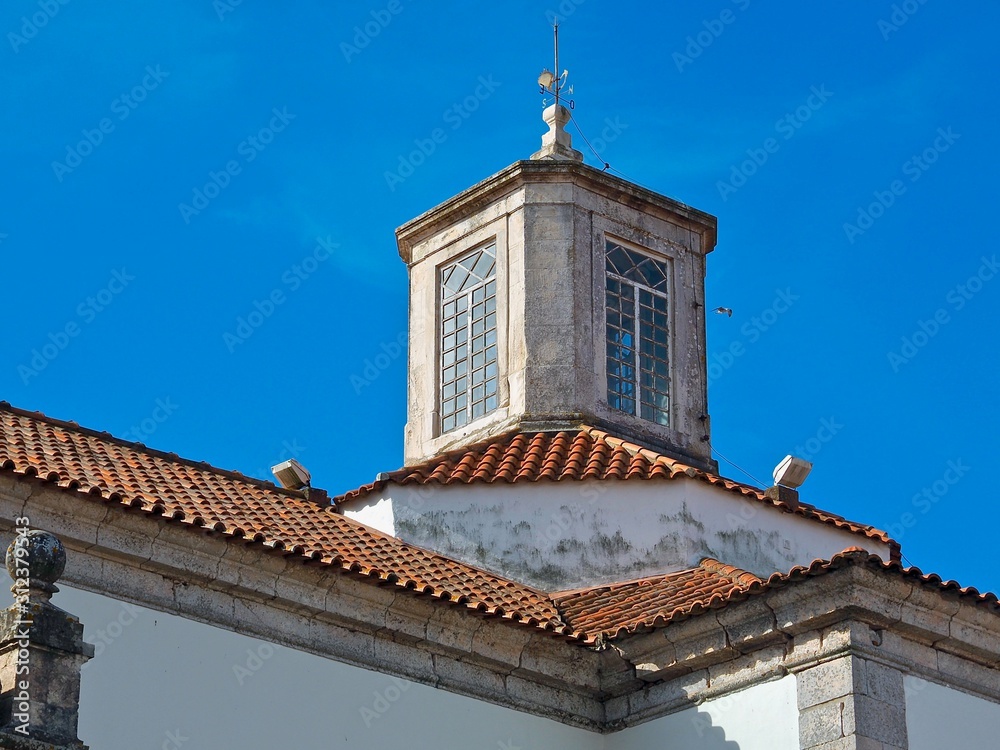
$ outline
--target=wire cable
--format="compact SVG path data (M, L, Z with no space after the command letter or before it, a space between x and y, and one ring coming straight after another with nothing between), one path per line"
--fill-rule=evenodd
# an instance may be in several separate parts
M766 485L747 471L726 457L713 446L710 446L712 452L716 454L720 458L754 481L758 486L759 489Z
M587 138L578 122L575 119L575 118L570 110L570 120L575 126L578 132L598 160L604 165L604 169L601 171L606 171L611 169L610 164L604 160L604 158L600 155Z
M570 120L576 128L579 134L598 160L604 165L602 171L609 171L615 173L622 178L653 192L657 192L651 188L630 177L621 171L611 166L594 147L584 133L582 128L570 111Z

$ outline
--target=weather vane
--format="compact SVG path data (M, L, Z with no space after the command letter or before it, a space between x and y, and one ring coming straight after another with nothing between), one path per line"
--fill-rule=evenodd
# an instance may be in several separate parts
M561 93L566 88L566 83L568 75L568 70L564 70L561 75L544 68L538 79L541 95L550 94L554 96L555 104L559 106ZM555 71L559 71L559 30L558 19L556 19L553 26L555 55L554 66ZM571 110L575 108L575 102L570 99L569 104ZM568 94L573 95L573 86L568 86Z

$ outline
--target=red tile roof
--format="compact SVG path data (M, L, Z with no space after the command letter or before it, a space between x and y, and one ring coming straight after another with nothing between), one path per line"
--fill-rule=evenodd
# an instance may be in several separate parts
M868 525L852 522L804 503L793 506L767 497L764 491L684 464L676 460L591 427L581 426L578 430L557 432L513 433L433 459L425 463L388 473L388 478L364 486L336 498L337 503L353 500L382 489L389 484L435 484L506 483L596 479L666 480L684 477L702 481L739 495L751 501L773 506L889 545L895 557L898 553L898 544L885 532Z
M671 574L581 590L554 594L553 599L572 628L592 635L602 634L609 639L643 628L656 628L682 616L692 616L730 601L737 595L763 587L763 581L756 576L707 557L697 568Z
M878 556L860 548L850 548L828 560L815 560L807 566L797 566L788 573L775 573L765 581L761 591L785 587L813 577L824 575L840 569L854 565L865 566L878 572L899 576L913 582L937 591L953 594L959 598L977 605L982 605L1000 614L1000 600L996 594L989 592L981 592L973 587L964 587L953 580L945 580L935 573L924 573L915 566L904 566L898 561L885 562Z
M954 581L944 581L936 574L924 574L918 567L905 567L896 561L885 562L879 556L854 546L828 560L816 560L807 566L797 566L787 573L775 573L765 580L707 557L693 570L617 584L555 594L553 598L571 627L586 632L588 642L613 640L636 632L658 628L742 601L751 596L758 595L852 566L864 566L882 574L898 576L935 591L952 595L1000 614L1000 602L996 594L980 592L972 587L963 587Z
M272 549L285 551L305 561L317 561L333 568L438 599L454 602L479 612L574 637L547 594L390 537L307 500L300 493L281 489L270 483L184 459L36 413L22 411L0 401L0 471L48 482L89 499L137 509L202 531L208 529L223 536L247 539Z
M49 482L86 500L158 516L198 531L241 539L383 585L390 585L587 644L650 628L655 628L850 565L866 565L887 574L898 575L1000 612L997 597L879 558L858 548L764 580L709 558L693 570L550 596L524 585L387 536L290 491L265 482L158 451L0 402L0 471L31 481ZM443 459L425 468L398 471L393 482L518 481L596 476L671 476L682 473L770 503L759 491L713 476L639 448L633 453L626 443L589 428L576 434L543 434L515 436L483 448Z

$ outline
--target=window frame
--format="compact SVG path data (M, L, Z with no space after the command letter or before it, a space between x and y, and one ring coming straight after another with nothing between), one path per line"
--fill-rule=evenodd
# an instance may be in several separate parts
M441 436L457 433L476 422L494 414L501 407L500 378L501 351L500 347L499 238L493 237L452 256L436 268L435 365L437 387L435 393L435 434ZM468 258L492 248L493 263L492 274L472 286L446 298L445 273ZM462 346L456 339L456 346L445 349L446 337L452 333L445 330L447 321L465 312L465 336L466 357L461 361L465 371L451 380L446 380L445 371L453 365L458 369L460 361L456 356L453 362L446 364L446 356ZM465 382L463 407L445 415L445 390L463 378ZM473 338L481 335L484 339L482 368L473 368L476 354L472 349ZM484 305L483 330L479 333L474 332L477 321L471 313L475 305ZM445 316L446 305L465 299L465 308L452 316ZM478 384L473 382L473 370L483 370L483 382ZM465 421L458 421L446 428L446 419L463 414ZM480 386L483 390L483 398L477 401L473 395ZM483 300L475 301L475 293L483 289ZM481 401L483 411L477 415L475 407ZM460 393L456 390L451 397L458 398ZM490 317L494 320L492 326L487 323ZM487 294L491 284L493 289L492 294ZM487 353L493 349L492 359Z
M603 376L600 382L601 399L613 414L619 414L659 428L675 430L677 400L674 375L675 367L673 330L675 325L673 302L675 295L675 271L672 257L652 250L609 233L600 233L600 276L602 301L600 323L601 341L599 370ZM634 378L631 382L634 386L634 411L630 412L612 403L611 376L609 366L611 359L607 349L614 344L608 335L610 330L608 296L611 290L608 282L613 279L620 284L627 284L633 288L632 300L634 321L632 327L634 362L632 366ZM640 309L642 292L665 301L662 312L666 315L666 374L666 410L650 404L654 419L643 417L643 397L652 387L642 385L641 346L642 342ZM656 290L643 283L627 278L608 269L609 245L616 245L631 253L648 258L664 266L666 279L663 291ZM655 420L656 412L665 413L666 423ZM653 394L661 392L652 386ZM651 375L656 378L655 367Z

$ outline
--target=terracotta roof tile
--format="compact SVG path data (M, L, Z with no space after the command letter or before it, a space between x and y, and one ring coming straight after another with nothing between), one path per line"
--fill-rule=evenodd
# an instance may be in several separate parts
M885 532L868 525L853 522L805 503L794 507L766 496L763 490L704 471L594 428L582 426L576 430L557 432L513 433L409 467L389 473L387 479L368 484L338 497L335 502L352 500L382 489L388 484L468 484L473 482L506 483L594 479L630 479L659 480L685 477L708 483L739 495L751 501L769 505L888 544L894 557L898 555L898 544Z
M225 536L243 538L273 549L286 551L307 561L318 561L346 573L352 573L489 614L578 639L566 626L547 594L390 537L307 500L300 493L285 490L265 482L158 451L35 413L25 412L0 401L0 471L48 482L88 498L137 509L192 527L207 528Z
M936 574L925 574L917 567L905 567L896 561L885 562L879 556L853 546L829 560L816 560L807 566L799 566L784 574L775 574L765 580L710 558L705 559L697 569L622 583L554 594L553 598L569 625L577 630L586 632L588 643L613 640L639 631L665 627L673 623L739 602L749 597L792 585L851 566L865 566L882 574L899 576L933 590L952 595L1000 614L1000 602L996 594L980 592L972 587L963 587L955 581L944 581Z
M553 598L568 623L576 630L587 632L592 639L600 634L609 640L642 628L659 627L682 616L689 616L727 603L740 594L763 587L763 581L756 576L707 557L698 567L690 570L616 584L554 594Z
M854 565L862 565L877 571L899 576L934 590L956 594L960 598L988 608L1000 614L1000 600L995 593L981 592L973 587L964 587L953 580L945 580L935 573L924 573L915 566L904 566L898 561L885 562L878 555L872 554L860 548L850 548L828 560L816 560L807 566L797 566L788 573L771 575L765 582L765 588L772 589L779 588Z
M866 565L887 574L900 575L1000 612L997 597L880 558L857 548L765 580L709 558L691 570L551 596L512 581L390 537L270 483L165 453L0 403L0 470L34 481L50 482L89 501L98 501L163 517L185 526L246 540L385 585L390 585L587 644L650 628L655 628L850 565ZM762 502L770 502L758 490L704 473L586 427L575 433L517 435L420 467L396 472L391 481L412 482L530 481L613 476L673 477L683 475L718 484ZM816 518L829 515L810 509Z

